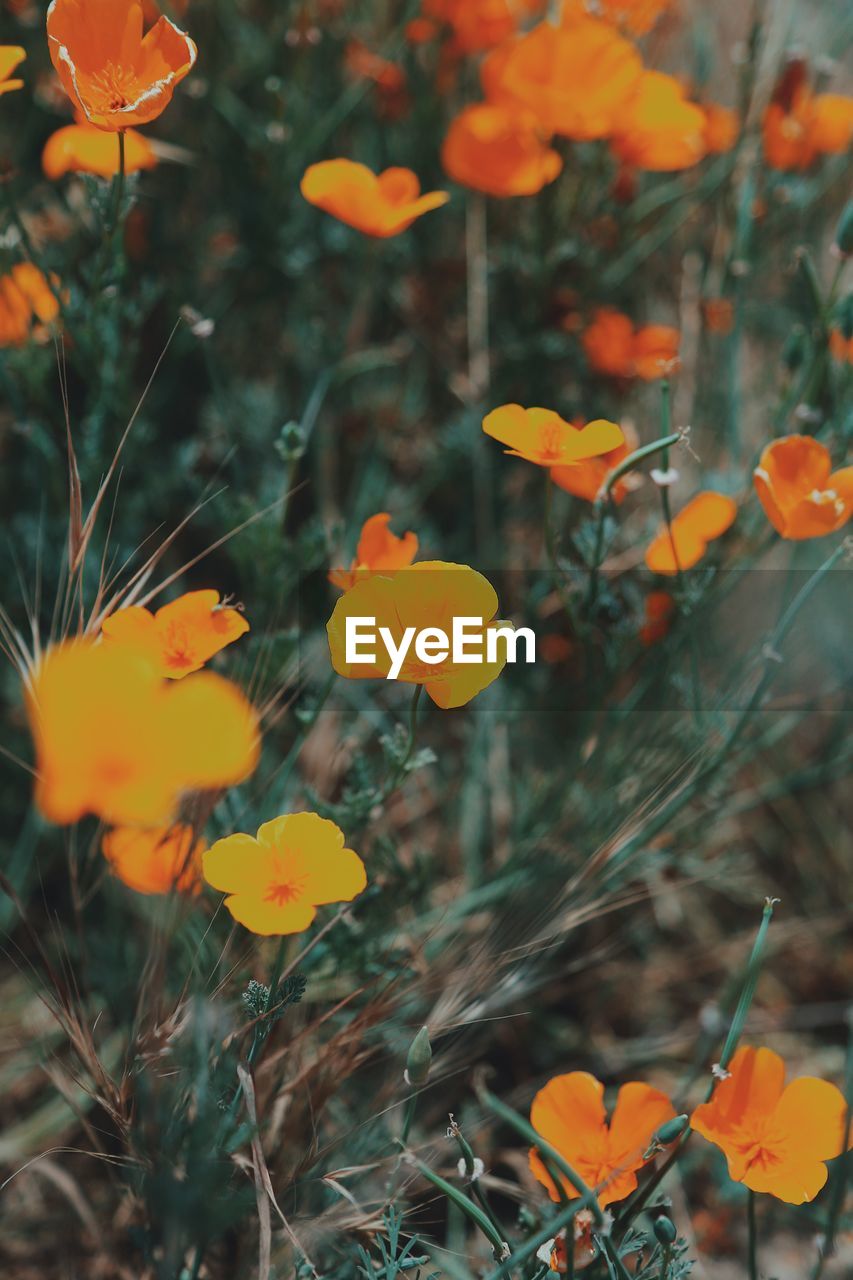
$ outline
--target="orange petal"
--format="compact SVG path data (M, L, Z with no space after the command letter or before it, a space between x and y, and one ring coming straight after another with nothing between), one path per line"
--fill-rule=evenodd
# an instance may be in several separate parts
M784 1062L777 1054L765 1048L755 1048L743 1046L737 1050L729 1065L729 1076L717 1084L711 1100L697 1107L691 1117L691 1127L729 1153L733 1137L738 1129L751 1117L766 1118L772 1114L781 1098L784 1084Z
M643 1155L649 1145L650 1138L661 1125L675 1116L675 1111L668 1097L660 1091L640 1082L630 1082L620 1088L610 1123L609 1145L611 1158L615 1166L636 1170L643 1162Z
M558 1150L573 1167L577 1167L591 1152L604 1149L606 1119L603 1098L603 1085L591 1074L578 1071L553 1077L535 1096L531 1105L530 1120L532 1126L547 1142ZM547 1187L552 1199L559 1199L551 1179L538 1156L531 1152L531 1167L537 1179ZM573 1188L567 1187L567 1194L571 1197L578 1194Z
M227 897L224 904L234 919L255 934L262 936L280 936L303 932L310 927L316 915L315 907L304 901L289 902L282 905L240 893Z

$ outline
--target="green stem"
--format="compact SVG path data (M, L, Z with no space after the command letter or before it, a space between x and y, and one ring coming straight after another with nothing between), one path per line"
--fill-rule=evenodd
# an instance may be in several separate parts
M503 1259L507 1251L507 1246L501 1232L495 1228L490 1219L479 1206L457 1188L434 1172L419 1160L414 1160L415 1165L423 1176L438 1189L468 1217L480 1230L489 1242L497 1260Z
M635 469L639 462L662 450L667 450L682 441L682 434L678 432L671 432L652 442L641 447L632 453L610 472L605 482L603 492L603 497L609 497L614 485L627 473ZM668 464L668 453L664 464Z
M419 684L415 686L410 708L408 737L405 751L403 756L380 791L376 803L381 804L394 792L405 774L407 766L413 753L416 737L418 707L423 691L423 685Z
M548 562L552 572L554 583L571 626L575 626L574 606L570 594L566 589L563 580L563 573L559 562L558 553L553 526L553 497L554 485L550 477L550 473L546 468L545 475L544 523L544 538Z
M758 1280L759 1276L757 1254L756 1200L755 1193L749 1189L748 1196L748 1263L750 1280Z
M664 1248L662 1263L661 1275L660 1280L668 1280L672 1251L672 1246L667 1244Z

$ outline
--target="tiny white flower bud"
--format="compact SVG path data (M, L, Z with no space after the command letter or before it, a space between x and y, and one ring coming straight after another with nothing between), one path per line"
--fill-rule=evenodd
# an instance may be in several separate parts
M728 1070L722 1067L718 1062L712 1065L712 1075L715 1080L722 1081L730 1078L731 1074Z

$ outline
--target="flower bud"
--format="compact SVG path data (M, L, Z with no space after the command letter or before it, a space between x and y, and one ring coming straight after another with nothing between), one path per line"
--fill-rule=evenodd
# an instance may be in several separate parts
M428 1081L432 1057L432 1050L427 1026L423 1026L417 1034L412 1042L408 1052L404 1077L406 1083L412 1086L419 1086L424 1084Z
M275 444L276 450L285 463L297 461L306 453L307 443L304 432L299 423L292 421L285 424L282 428L278 439Z
M685 1131L689 1124L689 1119L686 1113L675 1117L661 1126L655 1133L654 1138L661 1146L667 1146L676 1141Z
M841 333L844 339L848 341L853 337L853 292L842 299L836 308L833 319L833 323Z
M853 199L846 204L839 220L835 235L835 243L842 255L849 256L853 251Z
M654 1220L653 1227L655 1236L659 1243L665 1246L670 1246L676 1241L677 1235L677 1231L671 1219L664 1215L658 1217Z
M806 338L805 331L802 326L796 326L789 334L782 351L782 361L789 372L794 373L802 365L806 351Z

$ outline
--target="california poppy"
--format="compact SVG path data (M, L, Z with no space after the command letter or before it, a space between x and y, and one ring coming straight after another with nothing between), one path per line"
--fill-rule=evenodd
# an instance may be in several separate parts
M551 478L558 486L573 495L589 502L596 502L610 473L636 449L638 444L637 436L632 426L627 425L622 428L624 435L623 443L604 454L583 460L573 464L553 467L550 472ZM610 490L610 497L618 506L636 482L630 473L617 480Z
M662 1092L640 1082L627 1083L620 1088L612 1115L608 1124L603 1101L604 1085L588 1072L576 1071L554 1077L536 1095L531 1106L530 1119L532 1127L567 1160L589 1187L598 1189L598 1200L602 1207L627 1198L637 1187L636 1173L646 1162L646 1153L655 1132L676 1114L669 1100ZM558 1190L535 1148L530 1153L530 1167L537 1180L545 1186L552 1200L559 1201ZM580 1193L561 1175L562 1188L570 1200Z
M830 331L829 347L830 353L836 361L853 363L853 336L848 338L840 329L836 328Z
M217 841L203 856L204 879L214 888L227 894L225 905L234 919L256 934L267 936L302 932L312 924L318 906L351 901L366 887L365 865L354 851L345 847L344 833L332 822L308 811L282 816L261 825L255 837L240 832Z
M38 325L51 325L60 314L59 283L54 276L50 281L33 263L24 262L15 264L7 274L0 277L0 347L23 346L34 334L38 337Z
M579 427L562 419L555 411L541 408L526 409L516 404L508 404L491 411L482 422L484 432L508 447L506 452L544 467L559 467L608 454L624 445L624 435L620 426L607 420L597 419Z
M332 570L328 576L331 583L345 591L350 589L357 582L375 573L387 574L411 565L418 551L418 538L412 531L407 532L400 538L390 530L390 514L378 513L367 520L363 525L355 556L348 570L340 569Z
M47 179L56 180L70 172L88 173L105 178L113 177L119 170L119 153L114 139L102 129L87 123L79 123L65 126L57 130L48 138L42 153L42 167ZM157 157L151 144L139 131L128 129L125 133L125 172L129 174L156 166Z
M672 521L670 527L663 524L645 554L645 563L652 572L668 575L692 568L702 559L710 542L722 536L734 521L737 511L736 503L728 496L712 491L705 491L696 495Z
M102 632L110 643L134 649L148 656L163 677L178 679L201 669L211 657L249 631L250 627L242 612L221 603L217 590L200 590L183 595L152 613L146 608L135 606L120 609L103 621Z
M811 436L792 435L775 440L765 447L753 475L754 487L766 515L777 532L787 539L802 540L823 536L836 531L845 525L853 512L853 465L831 473L831 457L825 445Z
M26 52L21 46L14 46L0 45L0 95L22 88L24 83L23 79L10 79L12 73L26 57Z
M827 1081L803 1076L785 1086L785 1062L771 1050L744 1046L738 1049L729 1065L727 1077L716 1084L711 1100L697 1107L691 1118L691 1127L725 1152L730 1176L753 1191L768 1193L792 1205L812 1201L827 1181L826 1161L840 1155L845 1148L846 1102L842 1091Z
M444 24L451 30L454 49L461 54L478 53L493 48L512 35L523 18L542 11L545 0L423 0L422 8L423 16L437 24Z
M613 151L623 163L644 171L676 171L692 166L702 159L706 152L705 136L707 125L706 115L701 108L687 100L680 84L674 77L655 71L643 71L622 120L617 126L611 144Z
M610 136L627 109L641 76L642 64L637 50L605 22L586 16L574 16L559 27L543 21L514 44L503 65L500 79L494 81L493 90L500 100L512 105L522 105L533 111L546 131L579 140L588 140Z
M589 325L582 335L582 344L589 364L595 371L607 376L626 379L637 377L649 380L667 376L677 365L680 336L677 330L669 326L651 325L636 329L629 317L611 307L601 307L596 310Z
M419 179L411 170L404 168L389 168L377 176L364 165L345 159L335 159L311 165L303 176L300 189L307 201L365 234L380 238L395 236L406 230L418 217L445 204L449 199L448 192L436 191L421 195Z
M506 197L536 194L559 175L563 165L562 158L550 147L534 114L522 108L512 108L494 103L479 103L464 108L452 122L442 148L442 164L449 177L460 184L496 197Z
M167 894L173 891L197 894L201 888L201 858L207 843L195 834L191 826L177 824L170 827L150 829L131 827L120 827L107 832L102 839L102 851L114 875L130 888L142 894Z
M161 15L143 38L143 0L52 0L47 13L47 32L50 57L67 94L90 123L106 131L117 132L149 122L159 116L171 100L175 87L192 69L198 53L193 41L167 18Z
M62 824L73 823L90 812L116 825L159 825L170 820L181 793L193 790L213 790L243 781L256 767L260 747L257 717L236 686L211 673L201 673L177 685L163 681L152 663L131 648L76 639L50 649L35 668L27 690L27 710L36 749L36 805L48 820Z
M764 155L769 167L781 170L805 170L811 166L820 153L835 154L846 151L853 137L853 98L835 94L813 94L808 81L808 69L803 59L795 58L789 61L763 116L762 131Z
M702 109L705 116L704 141L707 152L717 154L729 152L737 140L740 129L740 120L736 111L715 103L704 103Z
M480 634L469 642L469 656L477 643L484 658L488 630L496 626L497 595L488 580L468 566L438 561L423 561L387 577L378 574L358 583L339 599L326 628L333 667L339 675L353 679L387 679L393 663L381 641L377 641L372 662L348 663L346 651L346 619L374 619L376 629L385 627L399 650L410 627L417 632L438 629L451 637L455 617L482 619ZM420 660L411 645L396 679L408 684L422 685L433 702L444 709L462 707L496 679L505 665L506 652L504 644L498 644L498 658L493 662L468 659L464 664L455 663L451 655L426 662Z

